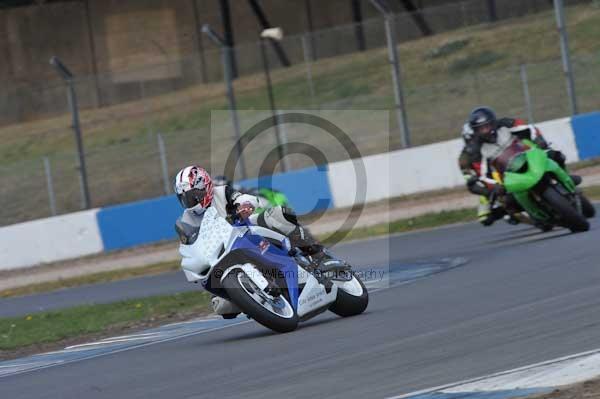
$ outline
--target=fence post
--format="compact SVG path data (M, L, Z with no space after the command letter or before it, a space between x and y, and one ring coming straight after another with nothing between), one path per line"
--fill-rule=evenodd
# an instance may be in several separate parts
M567 92L570 102L572 115L578 115L578 107L576 97L575 87L569 48L564 16L564 7L563 0L554 0L554 5L558 30L560 38L560 44L563 67L563 71L565 75L567 87Z
M232 84L233 74L232 66L230 62L232 57L230 57L229 52L233 50L228 45L210 26L206 24L202 26L202 32L206 34L212 41L220 47L221 51L222 63L227 96L231 118L234 129L235 146L238 158L237 157L236 170L240 170L241 180L246 179L247 175L245 162L242 150L240 129L235 98L233 83Z
M159 132L157 135L158 146L161 164L162 174L165 193L167 195L171 194L171 188L169 182L168 167L167 156L163 138Z
M282 125L280 124L279 113L276 106L274 96L272 83L270 73L270 68L268 58L266 51L266 41L267 39L262 36L260 38L259 45L262 59L268 98L273 120L275 122L273 127L275 131L275 136L277 144L278 155L281 162L281 167L283 172L287 172L289 168L288 162L289 160L286 156L287 139L283 135L281 131Z
M524 99L528 117L529 123L534 123L532 104L529 90L527 70L525 64L520 64L520 74L523 90Z
M306 67L307 78L311 99L311 105L314 109L315 103L315 92L313 79L312 72L312 63L313 59L307 37L306 33L301 38L304 56L304 59Z
M91 208L91 201L87 177L87 173L81 128L79 116L79 110L75 88L74 76L70 70L54 55L50 60L50 64L55 67L55 68L67 85L68 90L67 93L69 107L72 115L72 126L75 136L79 165L79 171L81 184L82 200L82 208L87 209Z
M50 161L46 155L43 159L44 166L46 177L47 187L49 199L49 205L52 217L57 214L56 207L55 195L53 186L53 182Z
M378 11L383 15L387 40L388 54L392 74L395 99L396 116L399 129L401 133L401 142L403 148L411 147L410 134L407 118L405 102L403 91L401 73L400 63L398 54L395 21L395 16L389 7L386 1L380 0L371 0L371 2Z

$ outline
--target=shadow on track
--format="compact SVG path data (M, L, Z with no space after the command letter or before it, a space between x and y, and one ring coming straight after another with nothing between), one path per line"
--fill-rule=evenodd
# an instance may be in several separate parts
M238 343L280 336L283 337L287 337L294 334L301 333L305 330L308 330L344 320L353 319L359 320L364 315L369 315L371 312L367 309L363 314L346 318L339 317L329 312L326 312L309 321L301 323L295 331L284 334L277 333L257 323L255 326L260 329L253 331L251 331L224 339L215 338L214 343Z
M522 234L514 234L514 232L510 233L504 233L501 238L497 238L490 240L484 242L484 244L492 244L511 241L512 240L516 240L524 238L532 237L538 235L543 235L552 234L552 232L543 232L536 228L532 232L530 229L517 231L517 232Z
M549 233L542 233L545 234L537 239L528 240L524 241L516 242L512 245L516 246L520 246L544 241L549 240L560 238L568 236L575 234L567 230L568 231L564 231L559 234Z

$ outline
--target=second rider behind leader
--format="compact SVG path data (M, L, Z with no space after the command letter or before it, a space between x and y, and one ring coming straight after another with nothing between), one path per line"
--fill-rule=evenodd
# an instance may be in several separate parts
M483 225L488 226L508 214L510 223L518 223L512 212L510 198L506 207L495 206L495 201L506 193L502 183L493 178L491 172L491 164L499 158L515 137L533 141L538 147L547 151L548 156L566 170L566 158L562 152L551 149L549 145L538 128L525 122L521 119L507 118L497 119L494 111L488 107L478 107L471 112L468 119L468 123L463 126L462 136L465 144L459 158L459 165L466 180L468 190L472 193L480 196L479 220ZM573 176L576 181L581 181L577 176Z

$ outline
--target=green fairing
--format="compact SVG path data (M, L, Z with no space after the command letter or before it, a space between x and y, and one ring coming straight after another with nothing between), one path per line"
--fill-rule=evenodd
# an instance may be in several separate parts
M288 202L287 197L283 193L263 188L262 187L259 191L259 195L264 198L269 202L270 207L281 206L287 206ZM258 208L254 213L262 213L267 208Z
M527 170L523 173L505 172L504 177L504 184L508 193L512 193L515 198L526 211L533 217L540 220L549 220L549 215L537 206L537 205L529 195L529 191L541 180L545 173L552 172L569 192L575 192L575 184L567 173L554 161L548 157L545 151L533 146L534 147L525 153L527 161Z
M272 206L283 206L287 205L288 201L287 197L283 194L283 193L263 188L258 191L259 192L261 196L267 199Z

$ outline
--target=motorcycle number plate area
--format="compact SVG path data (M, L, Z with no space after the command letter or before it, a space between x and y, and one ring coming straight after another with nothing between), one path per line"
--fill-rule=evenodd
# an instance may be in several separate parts
M298 315L301 317L317 309L330 304L334 301L337 295L337 287L333 285L333 288L329 294L326 292L325 287L316 280L313 275L308 276L306 284L298 300Z

